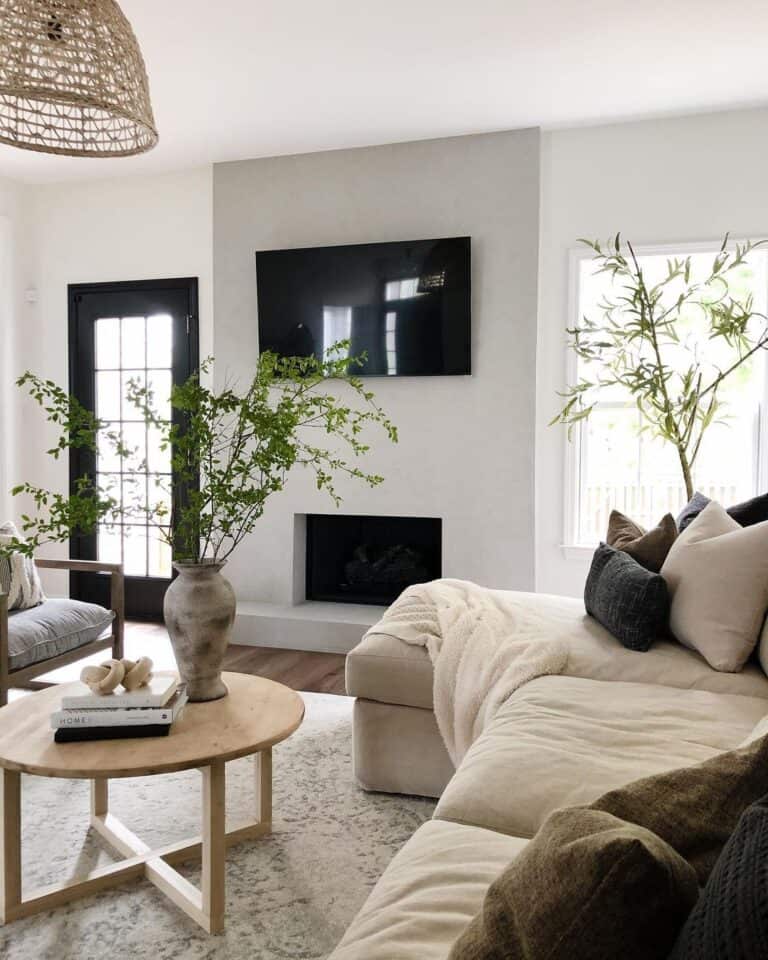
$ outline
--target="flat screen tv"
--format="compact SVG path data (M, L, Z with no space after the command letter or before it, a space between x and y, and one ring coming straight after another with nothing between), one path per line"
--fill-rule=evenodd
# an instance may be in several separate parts
M260 348L286 356L321 356L338 341L349 341L349 356L367 355L364 367L352 371L369 376L467 375L471 373L471 347L470 237L264 251L256 254L259 338Z

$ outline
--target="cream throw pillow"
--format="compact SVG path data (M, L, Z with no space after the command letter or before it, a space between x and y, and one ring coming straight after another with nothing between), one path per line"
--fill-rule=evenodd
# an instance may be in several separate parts
M670 626L673 634L682 644L700 652L714 669L726 672L740 671L756 646L768 605L768 521L744 527L730 517L721 505L712 501L681 534L672 546L660 572L667 582L671 597Z
M20 553L14 552L7 556L0 556L0 592L7 594L9 610L30 608L42 603L45 599L39 574L34 561ZM10 522L0 523L0 544L7 545L13 541L22 539L15 525Z

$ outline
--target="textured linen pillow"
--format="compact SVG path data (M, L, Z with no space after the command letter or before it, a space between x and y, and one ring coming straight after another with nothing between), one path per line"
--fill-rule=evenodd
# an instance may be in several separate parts
M9 610L30 608L39 605L45 598L37 568L33 560L15 551L8 556L0 556L0 592L7 594ZM0 545L8 545L14 541L23 540L13 522L0 523Z
M638 960L666 957L699 893L695 871L669 845L649 831L601 811L576 806L552 813L520 854L490 887L481 909L452 948L449 960L521 960L540 957L549 960L605 960L611 958Z
M606 542L609 546L627 553L645 568L655 573L659 572L670 549L678 534L677 524L671 514L666 514L655 528L648 531L617 510L613 510L610 514Z
M626 553L605 544L600 544L594 555L585 586L584 601L587 612L615 636L624 646L637 651L647 651L654 640L666 634L669 611L668 587L664 578L647 570Z
M740 671L756 646L768 604L768 521L742 528L717 502L711 502L675 541L660 572L668 585L671 599L670 626L672 633L682 644L700 652L715 670L730 672Z
M768 954L768 797L752 805L743 815L717 862L704 890L683 928L669 960L757 960Z
M768 493L753 498L728 508L726 512L742 526L749 526L761 522L768 521ZM681 533L702 511L711 501L700 492L696 492L677 517L677 526Z

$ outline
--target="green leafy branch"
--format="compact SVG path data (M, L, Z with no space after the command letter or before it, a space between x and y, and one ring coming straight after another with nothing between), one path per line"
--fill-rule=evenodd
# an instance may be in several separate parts
M122 515L121 505L89 475L77 479L71 492L65 495L25 481L11 489L12 496L23 496L31 507L20 516L22 538L10 538L6 544L0 546L0 554L6 555L16 551L31 557L42 545L67 541L71 536L89 534L101 523L116 523ZM133 452L125 447L119 432L114 431L107 422L99 419L53 381L26 372L16 381L45 412L47 420L58 427L59 435L56 445L45 452L56 461L67 450L87 450L95 453L100 436L102 443L110 445L118 456L129 456Z

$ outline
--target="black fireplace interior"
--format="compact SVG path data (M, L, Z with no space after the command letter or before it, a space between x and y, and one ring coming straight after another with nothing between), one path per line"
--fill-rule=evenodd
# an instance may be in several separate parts
M388 605L409 585L433 580L442 576L442 520L434 518L350 516L340 515L306 515L306 600Z

